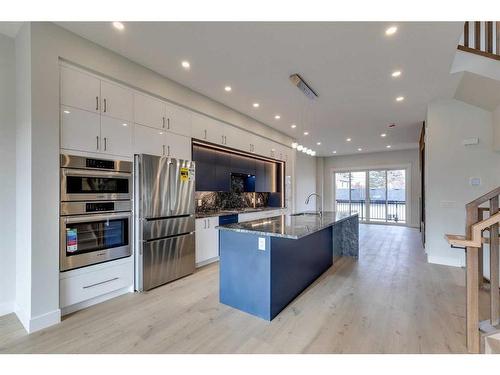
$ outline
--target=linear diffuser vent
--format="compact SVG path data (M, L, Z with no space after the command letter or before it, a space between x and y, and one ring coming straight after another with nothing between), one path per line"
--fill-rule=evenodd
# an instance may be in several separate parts
M310 99L314 99L318 97L318 96L314 90L305 82L299 74L293 74L289 77L291 81L296 87L297 87Z

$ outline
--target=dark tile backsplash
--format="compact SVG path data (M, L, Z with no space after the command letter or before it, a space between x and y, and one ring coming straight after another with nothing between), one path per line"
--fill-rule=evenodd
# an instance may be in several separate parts
M224 192L195 192L196 206L196 212L203 212L223 210L239 209L253 207L267 207L269 204L270 193L258 193L248 192L244 193ZM255 204L251 201L255 197ZM201 207L199 204L201 200Z

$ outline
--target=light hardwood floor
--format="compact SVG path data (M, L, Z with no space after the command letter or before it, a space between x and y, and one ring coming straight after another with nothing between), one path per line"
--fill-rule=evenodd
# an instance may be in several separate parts
M218 303L218 265L214 264L201 269L193 275L146 293L125 295L67 316L61 324L27 336L14 314L0 318L0 352L29 353L461 353L465 352L465 278L463 269L427 264L418 229L377 225L360 225L360 257L358 261L344 258L324 274L297 298L270 323Z

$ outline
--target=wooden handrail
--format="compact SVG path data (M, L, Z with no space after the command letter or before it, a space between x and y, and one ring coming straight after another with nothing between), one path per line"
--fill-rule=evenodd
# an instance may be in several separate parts
M463 51L472 53L500 61L500 21L476 21L470 22L468 21L464 23L464 30L461 41L457 48Z
M466 207L470 207L473 206L478 207L483 204L487 202L491 199L495 197L500 195L500 187L497 188L492 190L472 201L466 204ZM480 209L489 210L489 208L485 207Z
M500 223L500 213L496 213L490 217L480 222L473 224L471 230L471 236L467 238L463 236L447 234L445 235L450 245L460 247L470 247L479 248L482 243L482 231L495 224Z

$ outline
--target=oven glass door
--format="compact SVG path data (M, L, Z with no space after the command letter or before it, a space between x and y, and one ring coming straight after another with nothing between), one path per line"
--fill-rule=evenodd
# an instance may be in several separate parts
M63 201L114 199L131 199L131 175L126 173L108 172L95 171L91 172L87 171L83 172L72 170L63 170L61 185L61 197Z
M61 270L66 270L80 267L130 255L130 237L131 221L130 214L122 215L113 214L111 215L96 215L81 217L76 216L63 218L61 238Z

